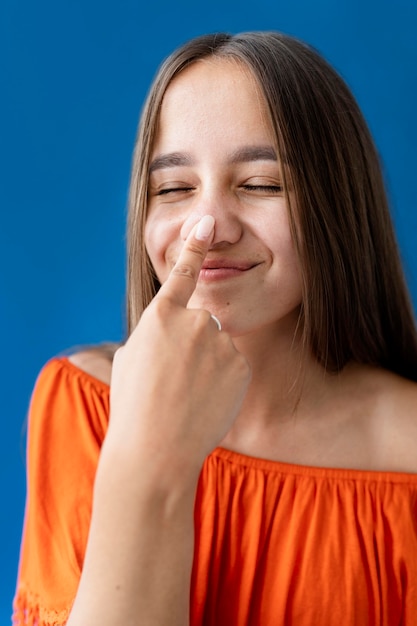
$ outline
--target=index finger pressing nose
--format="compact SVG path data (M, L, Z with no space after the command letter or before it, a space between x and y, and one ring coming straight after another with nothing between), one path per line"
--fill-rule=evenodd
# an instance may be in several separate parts
M157 297L166 297L171 299L181 306L186 307L191 296L195 290L201 268L211 243L213 236L215 220L211 215L205 215L201 219L191 231L188 236L177 260L168 278L159 290Z

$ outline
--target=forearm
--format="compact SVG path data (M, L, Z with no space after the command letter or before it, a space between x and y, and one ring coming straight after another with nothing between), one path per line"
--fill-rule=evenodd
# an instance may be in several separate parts
M194 537L193 516L195 480L176 479L169 466L163 470L164 476L158 481L158 469L152 476L143 464L104 451L99 467L96 480L92 520L86 556L81 581L68 626L120 626L187 626L189 618L189 601Z
M187 626L189 619L189 603L194 537L193 519L195 491L202 462L226 435L240 410L250 379L250 369L247 361L236 349L230 336L219 330L208 311L186 307L194 290L214 233L214 218L206 215L190 233L170 275L142 316L127 342L115 355L113 362L110 399L111 417L97 472L91 527L80 585L68 626Z

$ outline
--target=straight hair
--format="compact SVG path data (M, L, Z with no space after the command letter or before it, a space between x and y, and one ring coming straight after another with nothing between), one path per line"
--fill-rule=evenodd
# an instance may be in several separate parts
M250 32L237 35L221 33L201 36L187 42L166 59L156 76L143 109L133 157L128 216L127 308L128 334L132 331L160 286L145 248L144 231L147 215L149 165L164 95L172 80L184 69L201 60L214 57L238 61L250 70L266 103L279 157L285 165L283 174L291 231L301 270L302 296L300 319L303 346L330 372L338 372L350 361L382 367L417 382L417 333L412 307L403 272L391 218L378 154L364 118L346 83L317 51L295 38L277 32ZM293 200L287 190L291 187Z

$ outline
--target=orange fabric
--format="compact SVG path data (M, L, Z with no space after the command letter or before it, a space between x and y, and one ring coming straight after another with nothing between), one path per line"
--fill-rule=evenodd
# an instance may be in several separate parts
M365 471L313 468L261 460L218 448L206 460L200 477L195 504L196 539L191 595L191 626L415 626L417 622L417 475ZM31 402L28 447L28 496L14 619L15 625L48 626L64 624L77 589L89 525L94 474L108 419L109 388L76 368L67 359L53 359L41 372Z
M76 369L67 359L55 359L48 363L40 374L33 394L29 413L27 471L27 498L18 587L15 602L15 622L19 625L39 626L64 624L76 592L82 566L90 519L93 483L101 445L107 428L109 403L109 387Z

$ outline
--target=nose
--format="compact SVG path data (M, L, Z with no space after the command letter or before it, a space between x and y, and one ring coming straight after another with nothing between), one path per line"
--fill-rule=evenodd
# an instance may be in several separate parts
M215 220L215 227L213 240L211 246L213 248L233 244L238 242L242 235L242 224L235 206L236 200L231 196L224 194L216 193L213 191L197 197L190 212L185 218L180 231L181 238L185 241L193 226L205 215L212 215Z

